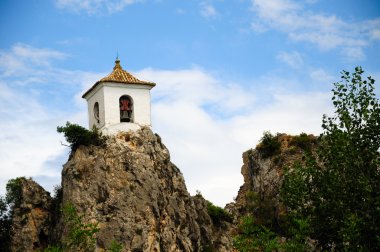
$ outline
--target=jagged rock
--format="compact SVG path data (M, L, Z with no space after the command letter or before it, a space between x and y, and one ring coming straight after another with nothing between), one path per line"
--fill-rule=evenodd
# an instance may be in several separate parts
M86 146L79 147L64 166L62 178L63 204L70 203L74 205L80 214L83 214L86 222L97 223L100 230L97 235L96 251L105 251L113 240L123 245L123 251L204 251L212 248L216 251L232 251L232 243L229 231L232 225L225 223L218 227L214 225L207 212L207 202L201 197L191 197L187 191L183 176L177 167L171 163L168 149L162 143L160 137L147 128L136 131L123 132L107 140L106 147Z
M49 193L31 179L20 178L21 188L21 193L20 204L14 207L12 219L13 219L11 232L12 236L11 241L11 251L20 252L38 251L46 247L48 241L50 226L49 219L50 221L50 209L52 200Z
M243 215L248 211L247 207L251 204L247 198L247 194L250 192L254 192L262 199L267 199L272 200L276 211L282 211L279 209L279 191L282 183L284 172L286 168L291 168L295 162L304 162L304 152L305 144L309 144L310 150L314 151L317 140L316 136L310 135L306 136L307 140L304 142L297 142L297 136L293 136L285 134L279 134L278 139L280 146L279 152L268 156L262 154L258 148L249 150L243 153L243 165L241 169L241 173L244 178L244 184L240 187L235 203L228 204L227 208L235 217Z

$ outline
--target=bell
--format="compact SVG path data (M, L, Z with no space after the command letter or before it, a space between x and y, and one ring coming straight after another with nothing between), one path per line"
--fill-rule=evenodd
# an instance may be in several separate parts
M128 111L120 111L120 118L121 122L129 122L131 121L130 112Z

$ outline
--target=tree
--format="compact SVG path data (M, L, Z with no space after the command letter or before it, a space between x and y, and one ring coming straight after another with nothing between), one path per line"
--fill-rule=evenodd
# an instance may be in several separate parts
M13 217L14 208L20 206L22 198L22 183L25 179L25 177L19 177L14 179L10 179L7 183L6 188L6 197L0 196L0 251L10 251L11 239L11 229Z
M10 233L12 220L10 215L9 212L8 205L6 201L5 197L0 196L0 251L4 251L5 252L10 251Z
M81 126L76 124L72 124L68 121L65 126L58 126L57 128L57 132L62 133L63 133L66 139L66 140L70 145L72 152L73 152L81 145L89 146L90 145L101 146L105 144L106 138L104 135L103 137L101 133L95 126L92 130L88 130Z
M335 108L334 116L330 117L324 115L322 124L323 132L320 137L320 142L315 158L309 155L305 164L296 165L286 173L281 191L282 198L290 213L294 214L310 222L311 236L322 249L354 251L362 250L367 251L380 251L380 172L380 104L374 92L375 80L370 77L362 78L363 71L361 67L356 67L354 73L342 72L342 80L334 84L332 101Z

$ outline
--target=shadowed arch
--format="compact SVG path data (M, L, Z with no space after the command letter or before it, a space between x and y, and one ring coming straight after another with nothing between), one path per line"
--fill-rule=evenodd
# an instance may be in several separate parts
M128 95L124 95L119 98L120 120L120 122L133 122L133 98Z

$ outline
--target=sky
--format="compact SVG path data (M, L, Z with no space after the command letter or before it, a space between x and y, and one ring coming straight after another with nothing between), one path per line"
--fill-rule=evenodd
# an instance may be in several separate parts
M0 194L5 194L5 186L8 180L19 176L32 177L49 191L59 184L62 166L68 160L69 148L63 145L65 139L55 131L67 121L88 127L87 104L80 96L97 81L111 72L118 54L124 69L140 79L158 83L151 91L153 131L159 134L170 151L172 160L183 173L189 193L195 194L197 190L207 199L220 206L232 202L243 182L241 171L243 152L257 145L264 131L294 134L306 133L321 134L322 114L332 115L331 90L334 82L340 81L340 71L345 70L352 72L356 66L362 66L366 76L371 76L380 81L380 0L308 0L302 1L286 0L47 0L1 0L0 8ZM380 87L376 81L375 88L378 96Z

